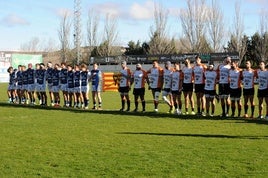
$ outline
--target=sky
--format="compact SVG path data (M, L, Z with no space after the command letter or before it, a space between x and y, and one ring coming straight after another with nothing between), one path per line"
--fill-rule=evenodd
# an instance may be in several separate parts
M43 45L43 46L52 45L55 47L59 47L59 42L58 31L62 17L64 12L68 12L73 15L74 0L0 0L0 51L16 51L20 50L21 45L26 43L34 38L38 38ZM88 12L91 8L100 15L100 24L99 28L101 33L103 28L103 24L106 12L117 16L118 43L119 45L126 46L129 41L139 41L143 42L149 40L150 25L151 27L154 22L153 12L154 8L154 3L161 3L164 8L169 12L167 28L170 36L175 36L175 38L179 38L182 33L181 27L178 15L181 9L186 8L186 0L95 0L81 0L82 14L82 46L86 45L86 24L88 16ZM240 0L241 14L243 18L245 33L250 36L254 34L259 29L260 19L260 13L263 11L268 11L268 0ZM236 0L218 0L220 6L224 14L224 21L230 31L231 28L235 10L235 4Z

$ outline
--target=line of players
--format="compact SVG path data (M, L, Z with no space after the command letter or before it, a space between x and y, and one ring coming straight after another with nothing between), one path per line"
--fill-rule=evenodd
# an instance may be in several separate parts
M242 104L241 99L242 93L243 91L244 103L244 116L245 118L249 117L248 112L249 107L248 103L250 103L251 109L251 113L250 117L253 118L255 109L254 98L254 81L258 80L259 86L258 84L259 119L263 119L263 102L266 101L266 119L268 119L268 72L265 68L265 61L260 61L258 70L252 70L250 61L246 61L246 68L243 70L238 67L238 63L227 56L222 64L221 63L215 71L213 65L209 65L207 66L201 63L201 58L196 55L194 67L192 66L189 59L185 59L185 66L181 69L179 63L175 63L173 67L169 61L165 62L165 67L161 68L158 63L158 61L153 61L153 66L148 71L143 70L141 64L136 64L136 69L132 72L127 66L125 61L121 62L122 69L119 75L118 80L122 106L121 111L125 111L125 104L127 101L127 111L130 111L130 103L129 92L132 84L134 85L133 90L135 107L134 111L138 111L138 103L140 98L142 105L142 111L144 112L146 108L145 97L145 84L148 84L153 96L154 104L154 111L158 113L158 106L160 94L162 91L162 99L168 104L170 108L169 112L172 113L182 114L182 108L181 94L183 93L185 101L185 111L183 114L189 114L189 104L191 108L190 114L195 114L195 106L193 96L193 92L195 92L197 109L197 115L209 116L213 116L215 112L215 98L220 101L222 110L222 117L228 117L231 108L231 117L234 117L237 109L237 116L241 117ZM216 91L216 84L218 84L218 95Z
M86 64L76 65L74 67L63 62L61 65L57 64L54 65L49 61L46 66L42 63L36 65L34 70L31 62L26 70L26 66L19 65L17 70L12 67L9 67L8 70L10 77L8 89L9 103L27 104L34 105L36 101L36 97L38 98L41 106L47 106L47 98L46 90L48 90L50 99L51 105L56 107L60 106L60 91L62 91L63 98L64 102L63 107L71 107L88 109L89 101L88 97L89 87L89 83L91 80L91 89L92 93L93 109L102 109L102 101L100 93L102 88L102 74L98 67L96 63L93 64L93 69L89 72ZM98 108L97 105L97 100L98 102Z

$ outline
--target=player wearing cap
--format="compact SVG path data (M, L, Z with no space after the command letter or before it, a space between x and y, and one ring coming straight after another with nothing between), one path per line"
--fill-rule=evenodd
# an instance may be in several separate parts
M206 69L206 67L205 65L201 63L201 59L198 54L195 58L196 62L195 66L193 67L194 79L195 89L197 104L197 115L202 115L204 114L205 106L204 89L205 84L204 73Z
M259 69L257 71L257 76L256 76L258 80L258 95L257 95L259 103L259 114L258 119L262 119L264 118L262 114L263 114L263 102L265 99L266 105L266 119L268 119L268 72L265 68L265 63L264 61L260 61L259 64Z
M231 67L231 59L228 55L224 60L224 62L218 66L217 71L217 77L219 82L218 89L219 98L221 102L222 113L222 117L224 117L228 116L230 106L229 91L229 83L228 81L229 71Z
M207 69L204 74L205 79L205 83L204 92L206 100L206 115L214 116L215 108L215 104L216 88L217 72L213 70L214 67L211 63L208 67L208 71ZM210 107L211 105L211 114L209 114Z
M125 107L125 102L127 102L127 110L125 111L130 111L130 102L129 93L131 82L131 77L132 73L130 69L127 66L127 65L126 61L122 61L121 64L121 68L119 76L120 81L119 82L119 88L118 90L120 94L121 102L121 107L120 111L124 111Z
M153 67L148 70L147 73L149 77L150 84L149 89L151 89L153 97L154 103L154 111L157 112L158 112L159 96L160 95L163 84L163 70L159 65L158 61L154 60L156 61L153 61Z
M244 105L244 110L245 114L244 117L247 118L248 118L248 113L247 115L248 109L248 102L250 102L251 108L251 118L255 117L254 116L254 111L255 107L254 100L254 81L256 76L256 72L251 68L251 63L250 61L246 61L246 68L242 73L243 83L243 87Z
M177 61L174 65L174 70L171 75L171 87L172 97L175 109L177 114L179 115L181 114L182 104L181 100L182 82L183 78L182 71L180 69L180 65Z
M241 100L241 92L242 94L241 88L242 84L242 73L241 69L238 68L238 64L236 61L232 61L231 64L231 68L229 72L229 80L230 92L231 108L232 112L231 117L234 117L236 108L236 104L237 102L238 116L239 117L240 117L242 105Z
M169 108L169 113L173 113L174 111L172 94L171 90L172 86L172 78L173 68L171 67L171 63L170 61L166 61L165 64L163 74L163 86L162 97L164 101L168 104Z
M182 69L183 81L182 88L184 96L185 102L185 114L188 114L189 101L192 109L191 114L193 115L195 114L194 110L194 106L193 91L193 76L194 78L193 71L193 67L192 67L189 59L185 59L184 63L185 65L186 66Z
M138 104L139 98L140 98L142 105L142 112L145 112L145 109L146 105L144 97L145 93L145 84L146 82L149 83L149 79L148 78L147 73L144 69L143 71L141 64L137 64L136 66L136 70L133 72L132 77L132 83L134 83L134 87L133 91L135 107L134 112L137 112L138 110Z

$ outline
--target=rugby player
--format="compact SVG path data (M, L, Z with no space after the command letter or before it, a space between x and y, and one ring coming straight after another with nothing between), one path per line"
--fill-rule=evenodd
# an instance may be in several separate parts
M260 61L259 64L259 68L256 73L257 74L256 76L258 80L258 94L257 94L259 105L259 114L258 119L264 119L263 113L263 103L265 99L266 107L266 117L265 119L268 119L268 72L265 68L265 63L264 61Z
M153 61L153 67L148 70L147 73L149 77L150 84L149 89L151 89L153 97L154 103L154 111L157 112L158 112L159 96L160 95L163 84L163 70L159 65L158 61L154 60L156 61Z
M197 104L197 115L204 115L205 106L204 89L205 84L204 73L206 69L206 67L205 65L201 63L201 59L199 55L198 54L195 58L196 62L194 68L193 66L194 80L195 89Z
M142 105L142 112L145 112L146 103L144 98L145 94L145 83L147 82L149 85L149 80L147 74L148 73L144 70L142 68L141 64L138 63L136 66L136 70L133 73L133 78L132 83L134 83L134 87L133 91L135 107L134 112L137 112L138 110L138 106L139 98L140 98Z
M248 114L247 115L248 109L248 102L250 102L251 108L251 115L250 117L253 118L254 116L254 111L255 107L254 100L254 81L256 76L256 72L251 68L251 63L248 59L248 61L246 61L246 69L243 70L242 75L243 83L243 87L244 105L244 117L247 118L249 117Z
M191 110L192 108L191 114L193 115L195 114L194 110L194 106L193 89L193 69L192 67L189 59L185 59L184 63L185 65L186 66L182 69L183 81L182 88L184 96L185 104L185 114L188 114L189 101L190 102Z
M182 104L181 98L182 84L183 77L182 72L180 69L180 65L177 61L174 65L174 70L171 74L171 89L172 97L176 113L176 114L180 115L181 114Z
M132 74L131 70L127 67L127 65L126 61L122 61L121 64L121 68L122 68L119 75L120 80L119 85L119 89L118 89L120 94L121 102L121 107L120 111L124 111L125 107L125 103L127 102L127 107L126 111L130 111L130 99L129 94L131 82L131 78Z
M239 67L238 69L238 64L236 61L232 61L231 64L231 68L229 72L229 80L230 94L231 106L231 110L232 112L231 117L233 117L235 116L236 104L237 102L238 116L239 118L241 114L242 105L241 100L242 89L241 91L242 81L242 71Z
M218 87L218 91L220 102L221 102L222 114L221 116L224 117L228 116L230 105L230 101L229 94L230 96L229 89L229 83L228 81L229 71L231 67L231 59L228 55L224 60L224 62L218 66L217 71L217 77L219 82Z
M214 65L210 64L204 74L205 79L205 83L204 92L206 100L206 115L209 116L213 117L215 112L215 102L216 90L217 76L217 72L212 69L214 69ZM210 107L211 105L211 114L209 114Z

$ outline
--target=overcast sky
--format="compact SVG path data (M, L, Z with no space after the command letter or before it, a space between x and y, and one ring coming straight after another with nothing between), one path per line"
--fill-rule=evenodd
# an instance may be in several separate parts
M0 0L0 50L19 50L21 45L29 41L34 37L38 37L44 44L48 44L48 41L53 41L56 47L59 43L57 31L59 27L60 20L64 11L72 13L74 5L73 0ZM148 0L98 0L94 1L90 0L81 0L82 12L83 46L86 44L86 40L85 36L86 32L86 23L88 10L92 8L102 17L100 22L104 22L104 17L107 12L114 14L118 17L119 45L125 45L131 40L135 41L140 40L141 42L148 41L149 31L151 25L153 25L153 18L154 2L160 2L169 12L169 20L168 22L169 34L178 38L182 34L181 27L178 15L180 9L186 7L186 0L162 0L158 1ZM260 15L261 11L268 11L268 0L241 0L241 13L244 19L245 33L250 36L259 29ZM227 24L233 21L235 9L235 0L218 0L224 13L226 25L228 26L228 30L230 29L232 24Z

